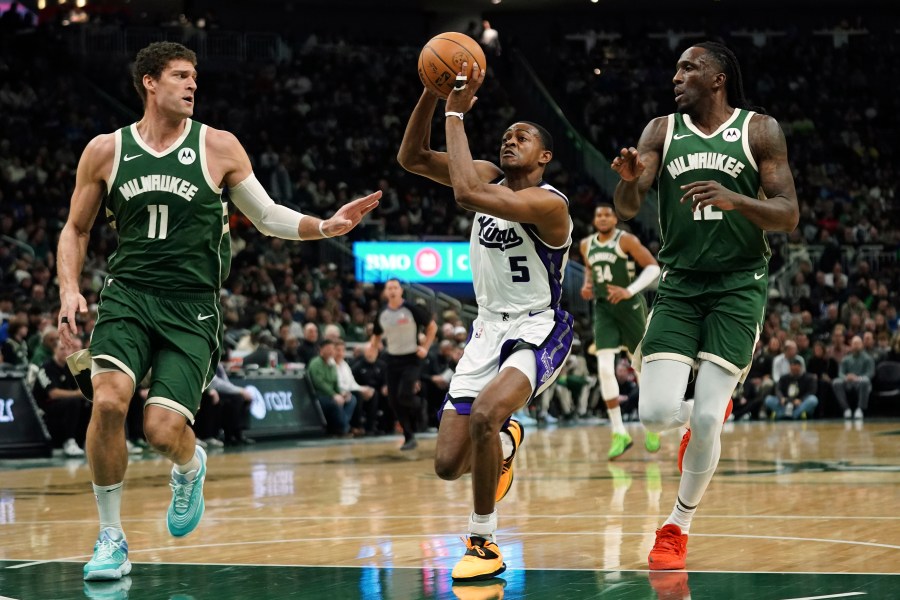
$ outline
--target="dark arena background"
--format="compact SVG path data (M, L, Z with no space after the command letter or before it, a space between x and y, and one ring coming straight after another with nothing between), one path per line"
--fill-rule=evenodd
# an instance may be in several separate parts
M200 0L0 0L0 600L315 598L385 600L442 599L794 600L900 598L900 211L896 197L900 176L900 26L893 1L690 0L675 2L587 0L258 0L247 2ZM194 534L176 539L165 530L170 462L150 450L143 433L140 388L127 418L129 461L121 512L134 570L118 581L82 581L99 521L83 444L92 405L77 398L66 437L47 419L48 385L75 388L71 380L47 382L58 352L57 244L68 214L79 158L90 139L140 120L143 109L129 75L136 51L160 39L182 43L198 54L195 120L237 135L265 189L278 203L324 219L348 201L381 189L381 205L347 236L307 243L266 238L231 204L228 219L234 260L221 294L223 370L234 386L205 392L194 428L209 454L205 515ZM637 407L638 382L624 353L616 364L624 418L636 445L615 462L607 459L610 431L597 377L590 304L579 295L585 273L577 242L591 234L595 206L610 202L618 177L609 164L622 147L634 146L648 120L675 111L672 79L681 51L705 39L725 42L740 60L746 96L781 123L799 201L800 223L792 233L769 233L769 302L747 383L733 391L734 413L724 425L719 466L693 522L687 570L649 571L646 557L679 489L679 431L664 432L659 453L645 451ZM497 540L509 569L479 584L454 584L449 573L461 556L472 499L470 477L444 482L433 472L438 411L477 312L467 252L473 214L456 206L452 190L402 170L396 157L407 121L423 88L415 69L421 45L439 32L459 31L481 40L487 21L500 43L486 45L488 75L464 124L474 158L499 163L499 136L513 121L537 121L552 133L556 147L545 178L568 196L575 230L561 305L575 316L576 343L561 378L518 415L526 428L510 493L498 506ZM419 381L418 447L401 451L397 420L383 391L383 362L365 356L386 279L400 279L407 300L426 309L439 326ZM323 337L343 340L355 378L375 392L360 402L346 432L330 430L306 369ZM763 401L773 392L773 366L796 354L815 377L818 407L801 418L779 418ZM79 317L79 335L88 343L117 236L101 209L89 239L80 286L89 310ZM867 408L845 412L833 390L857 336L874 364ZM656 255L661 245L655 195L649 195L636 219L618 222ZM432 147L445 149L443 106L432 127Z

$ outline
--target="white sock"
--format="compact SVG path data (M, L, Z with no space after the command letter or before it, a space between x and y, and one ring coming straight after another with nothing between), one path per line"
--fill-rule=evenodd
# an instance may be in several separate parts
M494 542L494 532L497 526L497 513L495 509L490 515L480 515L473 512L470 516L468 529L470 536L475 536L480 537L488 541Z
M190 482L197 474L201 466L200 460L195 452L190 461L182 465L174 465L175 471L181 475L185 476Z
M613 408L606 407L613 433L623 434L627 434L622 418L621 409L620 405Z
M112 528L121 532L124 537L120 514L121 510L121 501L124 482L120 482L115 484L106 486L100 486L92 484L98 508L100 523L100 529Z
M505 430L501 430L499 434L501 445L501 449L504 461L512 455L514 451L514 444L512 436L510 432Z
M688 507L683 504L679 498L676 503L672 512L663 525L672 524L677 525L681 530L682 534L688 535L692 518L697 509L696 505L692 507Z

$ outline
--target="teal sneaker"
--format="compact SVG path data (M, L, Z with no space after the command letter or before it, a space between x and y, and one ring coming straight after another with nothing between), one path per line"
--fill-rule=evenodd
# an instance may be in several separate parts
M128 545L121 530L106 528L101 531L95 544L92 559L83 567L83 577L84 581L109 580L118 580L131 572L132 566L128 558Z
M619 457L633 445L632 437L626 433L626 434L613 433L611 446L608 453L608 459L613 460Z
M194 530L199 523L204 511L203 486L206 474L207 455L201 447L197 445L195 453L200 462L200 467L197 471L186 474L179 474L173 466L170 483L173 493L173 497L167 512L167 527L170 534L177 537L185 536ZM193 473L193 479L189 478Z
M651 431L646 431L645 440L645 449L649 452L653 453L658 452L661 446L660 438L659 434Z

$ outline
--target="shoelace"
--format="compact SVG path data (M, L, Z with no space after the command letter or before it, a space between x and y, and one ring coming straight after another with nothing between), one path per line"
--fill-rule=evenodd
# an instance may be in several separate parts
M471 537L467 538L461 537L460 539L464 542L468 550L473 550L477 553L482 557L486 557L483 546L490 542L485 541L481 544L477 544L471 541Z
M680 553L682 545L680 537L668 530L667 530L658 537L656 544L656 547L674 553Z
M177 512L184 512L187 510L194 485L196 481L196 477L194 480L184 483L178 483L170 480L170 487L173 492L174 505Z
M94 560L100 562L104 562L114 557L115 553L120 549L120 542L107 537L105 537L97 541L97 547L95 553Z

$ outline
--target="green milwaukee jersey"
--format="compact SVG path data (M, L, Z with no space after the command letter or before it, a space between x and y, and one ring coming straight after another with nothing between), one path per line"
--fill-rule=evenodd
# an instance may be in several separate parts
M182 136L166 150L157 153L141 139L136 124L115 131L115 154L106 203L106 215L118 234L118 247L109 260L109 274L123 282L163 290L198 291L219 290L229 271L231 254L227 207L221 198L221 189L211 180L207 166L205 144L206 126L188 119Z
M633 281L635 273L635 263L621 247L620 241L625 232L617 228L610 239L605 242L599 242L597 234L593 234L587 238L587 256L588 266L593 274L593 290L594 298L598 301L606 301L607 295L607 284L611 284L621 287L626 287Z
M760 182L758 167L750 150L748 131L753 112L735 108L734 114L711 135L706 135L693 125L688 115L674 114L668 116L668 125L658 178L658 196L661 242L659 261L672 268L708 272L728 272L766 267L770 253L764 231L736 211L723 211L710 205L701 211L692 212L690 202L679 203L684 193L679 186L696 181L712 180L737 193L754 198L758 197Z

